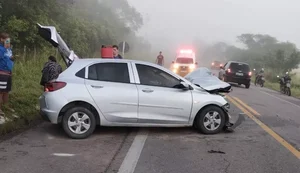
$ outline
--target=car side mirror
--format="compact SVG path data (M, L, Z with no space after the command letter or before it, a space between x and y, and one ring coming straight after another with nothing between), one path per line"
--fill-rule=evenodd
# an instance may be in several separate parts
M181 81L179 85L179 88L185 90L189 90L190 89L190 85L189 85L183 81Z

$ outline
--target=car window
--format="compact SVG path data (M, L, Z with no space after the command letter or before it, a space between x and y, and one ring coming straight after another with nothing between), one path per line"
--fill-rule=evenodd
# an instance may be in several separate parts
M85 78L85 68L83 68L74 75L81 78Z
M249 66L247 64L239 63L231 63L230 67L232 70L239 71L239 70L243 72L249 72L250 70Z
M89 67L88 79L95 80L111 82L130 83L130 81L127 63L96 63L98 64L94 64Z
M178 57L175 62L181 64L193 64L193 59L192 58L182 57Z
M167 73L157 68L145 65L138 64L136 65L140 81L140 84L145 85L155 86L164 87L175 88L180 82L179 80Z

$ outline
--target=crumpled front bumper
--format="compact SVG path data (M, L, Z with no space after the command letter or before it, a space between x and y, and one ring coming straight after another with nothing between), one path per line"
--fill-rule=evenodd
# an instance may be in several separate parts
M225 104L222 108L226 114L227 114L228 118L225 124L224 129L225 131L229 132L233 132L234 129L240 125L241 125L241 124L245 119L243 112L242 114L241 112L238 116L238 120L237 118L236 122L233 123L231 120L232 120L232 118L229 113L230 105L228 102L227 104Z

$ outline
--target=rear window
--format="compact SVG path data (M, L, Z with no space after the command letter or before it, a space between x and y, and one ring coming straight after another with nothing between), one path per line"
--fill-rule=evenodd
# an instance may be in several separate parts
M193 64L193 59L191 58L181 57L176 59L176 63L185 64Z
M229 68L236 71L240 71L239 70L243 72L249 72L250 70L249 65L241 63L231 63Z

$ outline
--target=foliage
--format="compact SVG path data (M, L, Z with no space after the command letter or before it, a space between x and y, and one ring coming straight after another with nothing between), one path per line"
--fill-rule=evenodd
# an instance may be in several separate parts
M249 63L251 67L257 69L264 68L268 69L273 72L273 75L281 74L287 71L290 71L297 68L300 62L300 53L297 49L295 44L288 42L280 42L274 37L268 35L256 34L242 34L237 37L238 42L243 44L246 48L244 49L231 45L221 42L215 44L208 49L207 53L209 56L213 56L220 60L224 61L233 60L237 61L241 61Z
M23 51L25 45L28 51L41 50L49 49L49 44L44 42L37 34L36 22L45 25L51 25L56 27L69 46L80 56L85 57L93 57L96 51L98 54L102 44L116 44L120 41L125 39L130 40L132 44L139 45L140 41L137 37L135 33L143 24L143 19L140 13L135 10L126 0L87 0L83 1L77 0L16 0L10 1L4 0L0 0L0 31L7 31L12 37L15 52ZM129 34L131 38L127 38ZM146 44L140 44L144 46Z

